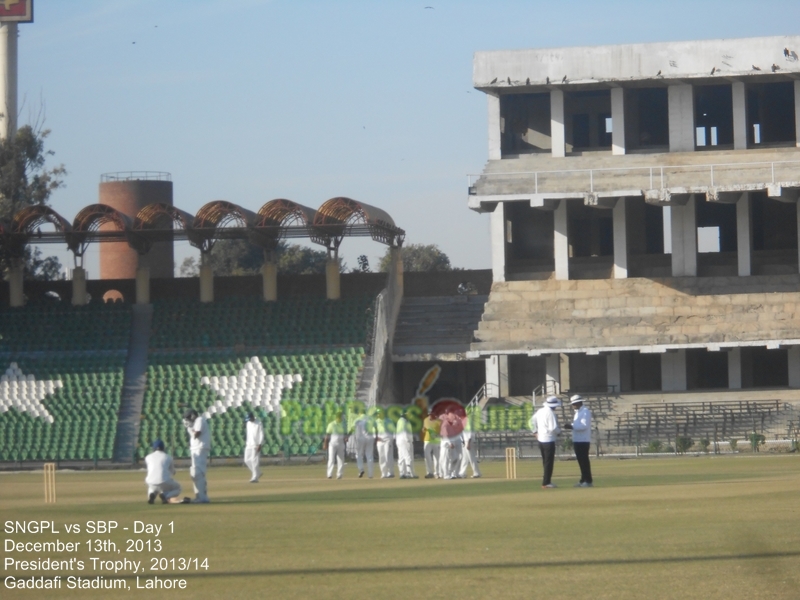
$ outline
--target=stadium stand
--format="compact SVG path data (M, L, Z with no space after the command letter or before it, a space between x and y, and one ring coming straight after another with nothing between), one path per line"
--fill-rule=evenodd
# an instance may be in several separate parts
M184 409L190 406L208 415L212 432L212 457L242 456L244 446L244 415L251 410L263 421L265 433L264 455L304 455L316 453L320 447L326 421L332 411L355 398L364 362L364 349L374 296L364 295L353 298L333 301L304 295L267 304L258 298L226 298L213 304L202 304L196 301L176 300L155 302L145 396L136 457L141 458L147 453L150 441L157 437L164 439L177 457L189 456L188 440L181 418ZM283 427L291 420L294 426L282 432L280 414L290 413Z
M36 460L108 460L112 457L128 339L130 335L130 309L121 303L92 303L86 306L76 307L57 302L0 311L0 363L5 370L0 379L0 461Z

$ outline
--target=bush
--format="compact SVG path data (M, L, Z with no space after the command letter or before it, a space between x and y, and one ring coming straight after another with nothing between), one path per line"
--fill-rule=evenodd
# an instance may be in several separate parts
M708 453L709 452L710 440L706 438L704 438L700 440L698 444L700 448L704 453Z
M754 432L749 435L749 439L753 452L760 452L759 447L765 444L766 439L764 435Z
M735 439L730 439L729 442L730 447L731 451L735 452L737 449L738 441Z
M658 453L662 451L663 445L660 440L651 440L644 451L648 453Z
M690 437L684 436L679 436L676 440L676 448L679 453L684 454L688 450L694 445L694 441Z
M573 438L565 438L561 443L561 447L563 451L568 452L568 451L572 451L574 447L574 443L572 439Z

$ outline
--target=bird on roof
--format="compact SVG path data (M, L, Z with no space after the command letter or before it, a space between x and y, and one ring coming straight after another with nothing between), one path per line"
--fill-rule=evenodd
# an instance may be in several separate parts
M546 78L546 84L549 85L550 83L550 79L548 75Z
M756 71L760 71L761 70L760 67L753 65L752 64L752 69Z
M526 78L526 85L530 85L530 78L528 78L530 77Z
M662 70L659 70L656 75L656 77L661 77L662 75Z
M712 67L711 74L712 75L714 75L716 71L716 67Z
M563 79L562 77L562 83L566 83L567 81L567 75L564 75Z
M778 64L773 64L771 68L772 72L776 72L776 71L780 70L780 66L776 65Z
M498 78L496 77L489 83L492 84L493 84L497 82Z
M511 85L511 81L510 77L507 77L507 81L508 85Z
M791 54L788 48L784 48L783 52L785 57L788 58L790 55Z

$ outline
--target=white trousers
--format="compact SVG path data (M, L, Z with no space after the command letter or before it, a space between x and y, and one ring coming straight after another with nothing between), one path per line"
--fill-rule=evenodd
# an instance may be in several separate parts
M148 484L148 498L151 493L162 494L168 499L179 496L181 491L181 487L179 483L172 479L157 485Z
M364 464L366 461L367 473L369 478L373 478L374 468L374 438L370 437L356 441L356 455L357 467L360 473L364 471Z
M257 447L246 446L244 456L244 464L251 470L251 481L257 481L260 477L261 473L259 468L260 464L260 454Z
M191 449L191 456L192 464L190 469L190 473L193 483L196 500L202 502L208 502L206 474L209 451L203 447L202 449Z
M440 461L440 467L443 479L451 479L457 476L460 465L462 444L460 438L443 439L441 440Z
M337 479L341 479L343 475L345 458L345 446L344 439L340 441L330 441L328 445L327 477L331 478L336 468Z
M440 454L440 444L435 442L424 442L424 453L426 469L426 474L441 477L439 456Z
M391 439L386 441L378 441L377 445L379 461L379 468L381 473L381 477L385 478L393 475L394 467L394 462L393 443Z
M462 458L460 464L459 476L463 478L466 476L468 466L471 468L473 477L480 477L481 475L478 464L474 442L470 444L471 448L463 447L462 450Z
M413 441L410 440L406 441L397 441L398 453L398 467L400 476L411 477L415 477L413 462Z

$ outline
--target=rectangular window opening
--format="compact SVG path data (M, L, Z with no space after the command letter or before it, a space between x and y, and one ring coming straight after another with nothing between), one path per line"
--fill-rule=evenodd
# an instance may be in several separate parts
M609 134L612 133L612 119L611 117L607 117L606 119L605 117L605 133Z
M713 146L717 146L718 144L717 131L717 127L712 126L710 129L711 145Z
M696 127L696 144L698 147L702 147L706 146L706 127Z
M756 123L754 125L753 123L753 128L754 144L760 144L761 142L761 128L760 124Z
M712 227L697 227L698 237L698 253L720 253L720 229L717 225Z

